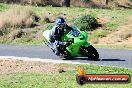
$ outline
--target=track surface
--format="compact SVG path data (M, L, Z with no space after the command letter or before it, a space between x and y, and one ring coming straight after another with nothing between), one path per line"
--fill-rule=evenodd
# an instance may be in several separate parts
M132 50L123 50L107 49L97 49L100 55L100 60L102 61L91 61L91 60L87 58L83 58L80 60L79 58L75 60L71 60L69 61L76 62L89 63L93 64L106 65L113 66L124 67L132 69ZM50 48L44 45L45 46L33 46L17 45L2 45L1 43L0 48L0 56L10 56L25 57L34 58L47 59L58 60L62 60L53 53Z

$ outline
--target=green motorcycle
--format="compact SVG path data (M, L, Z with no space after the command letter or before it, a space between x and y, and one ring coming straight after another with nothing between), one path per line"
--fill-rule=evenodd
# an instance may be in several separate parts
M73 57L85 57L83 56L93 59L95 61L97 61L99 59L99 55L96 49L88 42L87 41L88 37L86 32L82 31L80 31L77 27L73 26L72 27L71 25L72 29L71 31L66 31L65 35L62 36L61 39L62 42L68 42L64 45L57 46L59 47L59 52L62 54L60 55L67 59L71 59ZM43 32L44 40L45 44L50 47L53 51L54 53L54 50L51 42L50 41L49 36L50 30L47 30Z

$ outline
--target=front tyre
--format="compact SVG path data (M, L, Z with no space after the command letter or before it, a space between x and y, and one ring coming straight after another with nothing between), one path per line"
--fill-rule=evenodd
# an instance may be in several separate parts
M87 47L87 50L86 48L88 55L87 53L88 57L89 58L90 58L94 60L94 61L98 61L99 59L99 55L96 49L91 45Z

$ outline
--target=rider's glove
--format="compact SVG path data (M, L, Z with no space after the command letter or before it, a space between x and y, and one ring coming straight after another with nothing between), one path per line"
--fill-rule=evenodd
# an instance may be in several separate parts
M57 46L61 45L65 45L66 43L67 42L63 42L55 40L54 44Z
M55 40L54 44L57 46L59 46L59 41Z
M54 42L56 46L63 45L69 46L71 43L72 42L66 42L56 41Z

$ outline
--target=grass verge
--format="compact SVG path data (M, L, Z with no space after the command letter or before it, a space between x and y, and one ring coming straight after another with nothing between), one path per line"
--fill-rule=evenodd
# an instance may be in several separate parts
M58 67L64 68L68 67L72 67L74 69L71 69L65 72L61 73L57 72L53 73L37 72L18 72L5 74L1 74L0 77L0 88L131 88L132 83L126 84L86 84L82 86L78 85L76 81L76 74L78 74L76 70L76 68L78 65L60 64L58 64ZM130 74L132 77L132 70L130 69L124 68L120 68L107 66L89 65L82 65L85 69L87 74ZM39 65L41 68L42 63ZM34 68L33 65L32 68Z
M7 26L9 26L9 30L10 30L10 26L13 30L7 32L0 31L0 43L3 44L7 43L16 44L24 44L33 45L37 44L38 45L43 44L42 33L43 29L44 31L45 29L48 24L52 24L52 23L57 16L62 16L65 18L66 18L68 24L72 24L74 19L75 19L81 16L81 15L90 14L97 15L98 18L102 18L104 19L104 23L103 27L92 32L92 35L90 35L90 42L93 41L92 43L97 44L99 44L98 39L100 39L104 37L107 37L107 35L115 31L121 27L122 25L126 24L128 20L130 19L132 13L131 9L109 9L88 8L84 8L72 7L68 8L62 7L54 7L48 6L44 7L26 6L14 4L6 4L0 3L0 7L1 19L5 18L4 19L3 21L1 20L0 24L1 26L6 28L6 30L5 31L7 30ZM35 28L31 28L30 27L32 25L36 22L32 16L34 14L32 14L33 12L36 16L40 17L40 21L36 24L40 25L37 27L44 25L46 26L37 29ZM18 27L18 30L21 29L21 28L24 24L24 31L23 35L19 37L14 34L15 29L11 27ZM112 48L119 48L132 49L131 45L119 45L121 46L116 45L112 46ZM106 48L110 46L111 47L111 45L96 45L97 47ZM15 11L14 9L10 11L10 7L11 9L12 7L19 8L19 9ZM50 23L46 22L45 19L45 18L49 18L49 22L52 22ZM127 34L125 37L131 36L131 34ZM27 12L27 10L28 7L31 11ZM12 36L17 36L13 39L12 40ZM32 33L35 29L36 33ZM14 14L14 11L16 15L12 15ZM28 28L25 28L25 27L29 27L30 28ZM130 22L128 22L128 23L132 23ZM27 31L31 30L30 31L30 32ZM7 35L9 34L10 36Z
M123 45L111 44L103 44L105 45L99 44L95 44L93 45L97 48L104 48L117 49L123 49L132 50L132 45L127 45L123 44L125 45L121 44Z

